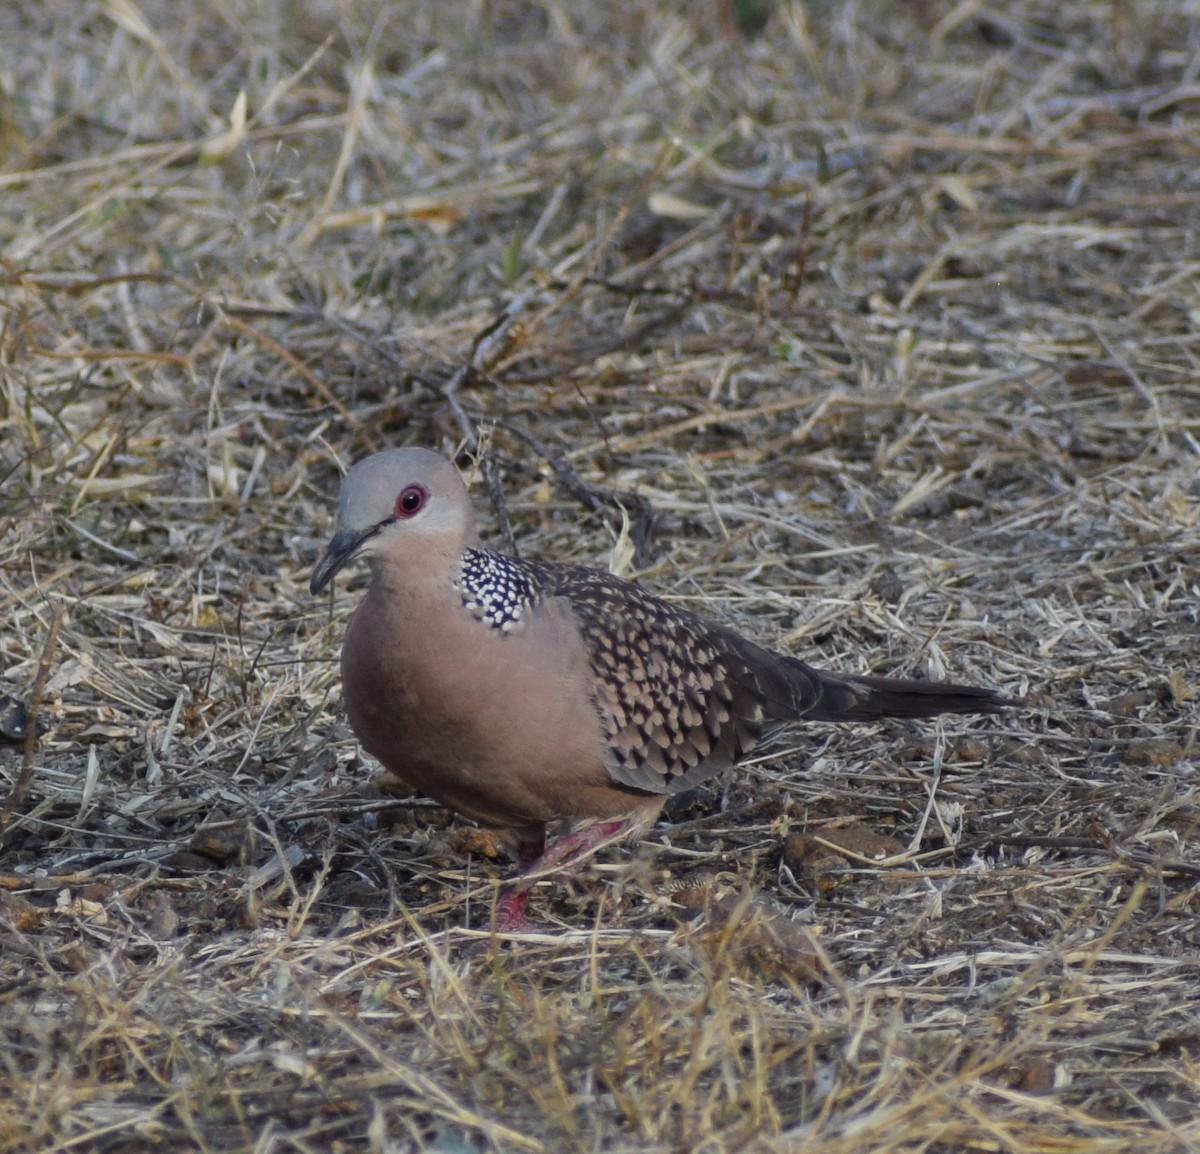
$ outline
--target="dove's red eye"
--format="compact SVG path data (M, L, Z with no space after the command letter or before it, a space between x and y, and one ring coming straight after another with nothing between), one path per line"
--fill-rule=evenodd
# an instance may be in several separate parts
M418 484L410 484L403 489L395 502L394 511L395 515L402 518L411 517L424 506L428 498L428 491Z

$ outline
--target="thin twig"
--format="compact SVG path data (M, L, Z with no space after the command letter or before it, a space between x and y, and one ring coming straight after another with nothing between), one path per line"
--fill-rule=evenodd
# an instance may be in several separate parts
M45 688L49 679L57 646L60 629L66 613L65 605L60 602L54 610L41 654L34 682L28 700L25 736L21 769L17 780L6 799L0 814L0 847L3 846L10 820L23 801L33 773L38 744L39 722Z

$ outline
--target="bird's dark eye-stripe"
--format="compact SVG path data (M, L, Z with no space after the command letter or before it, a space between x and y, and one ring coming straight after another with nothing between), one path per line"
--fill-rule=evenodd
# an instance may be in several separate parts
M427 491L421 486L417 484L410 484L403 489L397 498L394 509L395 514L400 517L411 517L423 507L428 497Z

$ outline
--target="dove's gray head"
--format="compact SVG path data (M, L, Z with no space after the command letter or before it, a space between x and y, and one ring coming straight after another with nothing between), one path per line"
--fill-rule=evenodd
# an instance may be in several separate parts
M314 594L323 589L338 571L353 558L361 555L373 563L406 560L415 561L423 555L436 555L441 562L458 555L476 539L473 511L461 476L451 462L437 453L416 446L381 451L355 464L344 478L340 490L336 532L311 575L310 588Z

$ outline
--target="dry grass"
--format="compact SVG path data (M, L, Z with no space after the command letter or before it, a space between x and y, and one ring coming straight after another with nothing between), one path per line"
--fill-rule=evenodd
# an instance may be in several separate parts
M738 5L449 3L422 5L49 0L0 8L0 305L1 692L33 706L41 736L22 784L22 745L0 745L12 810L0 859L0 1143L7 1150L787 1151L1184 1151L1200 1149L1200 805L1196 747L1200 518L1200 8L1192 1L777 6L757 36L737 29ZM304 585L329 526L338 465L389 443L486 452L522 552L633 567L635 551L613 505L587 511L552 479L550 455L594 487L641 494L655 518L636 555L640 580L780 646L844 668L955 676L1030 694L1030 708L1007 718L799 733L797 744L678 804L639 851L607 850L580 881L536 894L539 915L564 931L481 952L477 930L506 870L491 838L376 783L340 717L334 656L361 574L318 603Z

